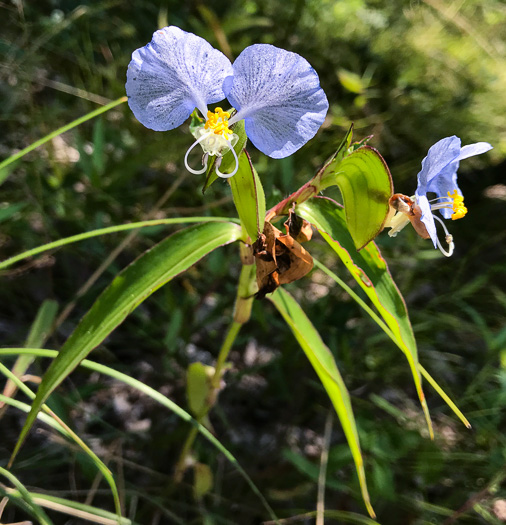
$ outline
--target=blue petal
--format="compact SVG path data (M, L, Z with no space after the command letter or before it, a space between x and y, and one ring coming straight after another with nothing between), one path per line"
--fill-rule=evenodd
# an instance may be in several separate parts
M460 161L467 158L487 152L493 148L489 143L483 142L472 144L461 147L461 151L456 161Z
M272 158L283 158L290 155L302 146L315 135L325 118L328 108L328 103L325 93L320 87L318 75L306 60L297 54L266 44L256 44L245 49L236 60L233 65L234 76L225 82L224 89L229 101L238 112L230 121L235 122L244 118L246 135L258 149Z
M450 165L458 156L461 150L460 146L461 142L457 136L451 136L443 139L439 141L430 148L427 155L422 162L422 168L418 175L418 186L416 192L417 196L426 194L431 181L440 175L442 171Z
M222 86L224 79L232 74L231 62L219 51L215 49L205 40L195 35L184 31L174 26L170 26L155 32L150 43L134 52L127 73L126 91L129 105L137 119L147 127L156 131L163 131L176 128L185 121L196 107L206 116L207 104L222 101L225 97Z
M430 237L433 242L435 248L437 248L437 234L435 222L434 218L432 215L430 204L426 196L422 194L422 196L416 198L416 202L419 206L422 212L421 220L424 224Z

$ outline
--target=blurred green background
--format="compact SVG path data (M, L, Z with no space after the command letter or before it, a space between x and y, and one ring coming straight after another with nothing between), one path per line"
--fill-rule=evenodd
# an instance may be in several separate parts
M485 140L495 146L492 152L463 162L459 180L469 212L464 220L449 224L457 246L453 258L446 259L408 228L393 240L383 233L377 240L409 308L422 362L469 418L474 430L467 431L427 384L425 390L435 424L436 440L429 441L406 360L353 301L318 271L289 287L334 353L350 392L360 433L373 504L381 524L500 523L506 521L505 459L506 343L506 181L506 5L502 0L408 1L360 0L131 1L5 0L0 3L0 161L75 118L124 95L125 75L132 51L148 43L157 28L172 24L202 36L233 59L250 43L270 43L302 54L317 70L331 107L319 135L290 158L274 161L249 148L271 205L299 188L334 151L352 121L357 141L369 135L391 168L396 191L412 195L422 158L435 141L456 133L464 144ZM161 134L142 127L124 104L37 149L0 174L0 250L2 259L43 243L97 228L150 218L200 215L233 216L234 208L228 186L218 181L202 196L202 180L184 170L182 154L193 141L186 127ZM211 421L217 436L236 456L281 518L315 510L319 463L330 402L293 337L268 301L255 301L252 320L244 328L231 355L232 366ZM258 524L269 518L253 493L221 455L199 438L194 456L214 472L213 488L201 499L194 498L190 471L180 486L172 486L171 473L189 428L173 415L118 383L78 370L57 390L51 405L108 463L118 478L127 515L138 523ZM185 370L191 362L213 363L230 319L240 265L236 246L228 246L212 255L156 293L138 309L90 356L153 386L185 408ZM3 346L22 346L43 300L57 301L60 322L44 346L58 349L93 302L118 271L176 228L156 227L131 236L116 234L78 243L3 271L0 293L0 333ZM96 473L82 453L60 441L42 425L31 434L12 470L29 487L111 509L112 501L104 482L91 492ZM351 457L339 424L334 420L329 452L325 508L365 514ZM5 467L24 419L11 408L0 421L0 464ZM317 237L307 248L353 286L345 270ZM9 505L1 520L9 523L26 517ZM30 373L42 374L48 363L36 362ZM54 523L81 523L55 514ZM325 523L346 523L329 515Z

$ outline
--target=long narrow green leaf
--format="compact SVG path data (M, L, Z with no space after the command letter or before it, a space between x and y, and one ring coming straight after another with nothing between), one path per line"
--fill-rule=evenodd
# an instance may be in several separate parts
M114 279L110 286L103 292L63 346L58 356L46 372L40 385L30 413L27 418L11 458L12 462L30 429L41 406L51 393L93 349L101 343L133 310L155 291L180 273L184 271L210 252L219 247L239 239L241 234L240 228L234 223L207 223L187 228L169 237L141 256Z
M253 242L256 240L259 232L263 231L265 215L265 197L263 188L259 177L246 151L244 151L239 158L239 169L235 176L228 179L232 192L234 202L243 226Z
M429 373L420 363L419 365L419 369L421 373L425 378L428 382L436 391L448 405L457 416L464 424L468 429L472 428L470 423L464 415L456 405Z
M156 390L138 380L104 365L96 363L85 358L79 365L90 370L97 372L122 382L152 398L153 400L172 411L175 415L197 428L198 432L212 444L216 449L220 451L237 470L245 480L248 485L258 497L271 517L277 522L277 518L270 506L254 483L241 466L231 452L207 429L197 421L188 413L167 397ZM8 348L0 349L0 356L15 355L31 355L41 357L56 358L59 351L44 349Z
M297 207L297 213L313 224L344 263L348 270L368 296L400 343L411 369L420 402L425 415L431 438L433 438L433 430L425 397L423 392L418 364L418 355L416 343L405 303L388 269L387 265L375 243L371 242L362 250L358 253L348 230L343 208L333 201L326 198L315 198Z
M52 427L66 437L69 437L69 435L65 429L54 419L47 414L42 412L38 412L37 419ZM28 414L31 409L31 405L24 403L20 401L6 396L0 393L0 400L6 405L11 406ZM34 360L34 355L32 354L26 355L25 353L24 357L29 357Z
M81 241L98 236L136 229L159 225L178 224L214 222L240 222L236 219L223 217L190 217L186 218L179 218L161 219L144 221L113 226L94 230L54 241L29 250L0 262L0 269L6 268L19 261L38 254L47 251L72 243Z
M370 516L374 518L375 514L370 502L366 481L362 455L359 442L359 438L348 392L331 352L325 344L311 322L302 309L289 293L282 288L278 288L269 298L274 304L289 326L298 342L314 368L330 398L340 420L354 460L360 484L363 499Z

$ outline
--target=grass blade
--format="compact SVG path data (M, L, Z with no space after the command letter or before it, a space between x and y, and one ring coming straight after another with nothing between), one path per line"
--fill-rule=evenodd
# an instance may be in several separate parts
M41 409L57 423L57 429L75 442L90 458L97 468L103 475L110 487L112 492L117 516L117 522L121 522L121 508L118 490L111 471L107 467L100 459L84 442L74 431L45 404L42 404ZM23 393L33 400L36 395L4 365L0 362L0 372L10 378Z
M288 292L279 287L269 298L274 304L285 320L314 368L330 398L341 423L354 460L364 502L371 517L376 517L370 502L366 481L362 455L360 447L358 434L352 409L349 394L330 350L325 344L304 311Z

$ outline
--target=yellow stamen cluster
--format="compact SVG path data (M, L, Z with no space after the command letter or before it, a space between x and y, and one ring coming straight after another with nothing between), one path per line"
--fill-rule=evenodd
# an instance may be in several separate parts
M466 215L467 209L464 205L464 197L458 194L456 189L453 194L448 193L448 197L452 199L453 203L452 202L453 212L454 212L451 217L453 221L454 220L462 218Z
M207 116L207 120L205 124L205 130L212 130L215 134L223 136L227 141L233 133L228 126L228 120L230 117L230 113L225 111L218 107L214 112L208 111Z

